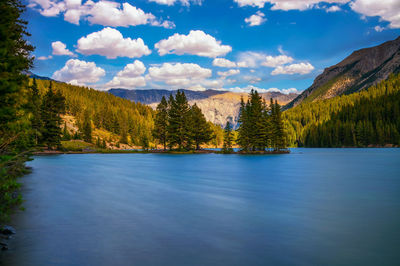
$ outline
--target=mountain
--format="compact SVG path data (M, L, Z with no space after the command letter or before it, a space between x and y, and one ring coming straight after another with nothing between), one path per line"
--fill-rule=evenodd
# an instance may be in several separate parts
M236 127L240 106L241 96L247 101L247 93L237 93L225 91L208 90L204 91L198 91L184 90L190 104L192 105L196 103L204 114L207 120L219 125L224 126L227 120L229 120ZM171 93L175 95L177 91L161 90L138 90L116 89L110 89L108 92L116 96L134 101L150 105L154 110L164 95L167 99ZM282 105L289 103L292 100L299 95L292 93L287 95L279 92L267 92L259 94L267 101L271 98L278 101Z
M26 74L27 75L31 78L34 78L38 80L47 80L56 81L52 79L47 77L41 76L35 74L30 71L27 71Z
M139 90L117 89L111 89L107 91L116 96L136 102L139 102L144 104L159 103L164 95L167 99L171 93L174 95L176 94L177 90L161 90L157 89L145 90ZM201 91L183 90L188 100L195 100L208 98L215 95L221 94L226 92L221 91L211 90Z
M355 51L349 56L339 63L333 66L327 68L316 78L311 86L286 106L287 109L298 105L303 102L312 102L320 100L327 99L340 95L353 93L367 88L383 80L387 79L390 74L400 72L400 36L397 39L386 42L380 45Z

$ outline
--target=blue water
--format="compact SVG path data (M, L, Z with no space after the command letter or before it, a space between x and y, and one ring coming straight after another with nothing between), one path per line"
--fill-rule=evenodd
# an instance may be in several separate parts
M22 179L26 210L13 215L13 223L18 233L10 242L10 250L0 255L4 265L185 265L400 265L400 149L294 149L290 155L225 155L209 154L187 155L145 154L97 154L41 156L28 164L33 167L33 173Z

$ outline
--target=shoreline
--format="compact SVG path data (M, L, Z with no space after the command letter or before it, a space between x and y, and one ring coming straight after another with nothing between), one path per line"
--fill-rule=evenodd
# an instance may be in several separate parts
M228 152L228 153L220 151L212 150L205 150L183 151L178 151L150 150L146 151L136 150L104 150L82 151L60 151L54 150L56 151L38 151L33 153L33 155L49 155L72 154L133 154L137 153L146 154L228 154L251 155L261 155L284 154L289 154L291 150L271 151L262 151L246 152L240 151L234 152Z

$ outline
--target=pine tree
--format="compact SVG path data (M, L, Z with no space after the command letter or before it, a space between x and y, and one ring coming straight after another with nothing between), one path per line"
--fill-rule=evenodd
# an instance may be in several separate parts
M187 130L188 132L187 149L191 149L191 143L193 142L197 151L200 149L200 145L207 143L213 139L213 132L206 120L200 108L195 104L190 108L190 116L187 120Z
M283 149L286 148L286 142L283 122L281 116L281 110L280 106L275 99L274 110L275 108L274 113L275 117L273 121L274 121L274 129L275 129L274 133L276 141L275 146L275 150L279 150L278 151Z
M183 91L179 90L176 95L174 100L172 95L170 97L169 106L170 104L169 112L168 117L169 115L168 126L168 141L170 147L178 146L178 149L181 150L187 145L188 137L187 124L190 118L189 114L190 108L186 97Z
M241 98L238 123L239 126L238 131L238 139L237 141L242 150L247 151L250 149L250 130L249 111L249 107L248 109L249 104L245 104L243 98Z
M25 8L19 0L0 1L0 9L1 13L0 20L0 87L0 144L10 138L14 138L18 133L19 137L25 129L15 127L15 124L18 120L24 119L26 114L23 109L26 99L26 89L28 86L28 80L24 72L28 71L32 65L33 59L30 55L34 48L24 39L30 35L26 30L26 22L21 19L21 14Z
M42 143L46 145L50 149L56 148L60 147L61 134L61 130L60 125L62 121L60 115L63 113L64 99L60 93L54 93L50 82L50 86L47 92L44 96L42 101L41 110L41 116L43 124L42 133Z
M166 150L167 145L168 121L168 104L164 96L163 96L160 103L158 104L157 108L157 112L155 117L153 134L156 139L163 145L164 150Z
M31 93L30 98L30 110L32 115L31 117L31 121L32 135L34 145L37 146L41 137L42 128L43 126L41 118L41 112L40 108L41 104L41 99L37 85L36 79L33 79L32 86L30 86L31 91L29 92Z
M83 126L83 140L90 143L92 142L92 124L89 113L90 112L86 111L85 114Z
M62 135L63 135L62 139L67 141L71 139L71 136L67 128L67 124L68 123L64 122L63 132Z
M224 131L224 135L223 152L225 153L229 153L233 152L232 144L233 142L233 138L232 127L229 121L227 121Z

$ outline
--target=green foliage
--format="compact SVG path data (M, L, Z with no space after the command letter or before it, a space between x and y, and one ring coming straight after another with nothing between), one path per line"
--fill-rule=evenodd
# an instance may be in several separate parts
M281 111L279 103L271 101L268 109L265 102L257 91L252 90L249 95L248 103L244 103L243 98L241 101L241 105L239 115L239 119L238 138L237 142L243 151L264 151L267 149L273 149L275 152L286 148L286 135L284 129L283 122L281 118Z
M92 143L92 122L90 118L89 113L90 112L86 111L84 117L82 132L83 132L83 139L85 142Z
M160 103L157 107L157 109L154 124L154 128L153 135L155 139L159 140L159 141L163 146L163 147L165 151L167 146L167 142L168 122L168 103L164 96L163 96Z
M24 165L25 161L29 159L28 154L29 149L34 145L34 139L31 128L31 117L29 105L29 101L32 96L28 87L27 78L23 73L29 70L32 64L32 58L29 54L33 51L33 47L29 45L25 38L30 35L26 31L26 23L20 17L24 7L19 0L9 0L5 1L0 1L0 104L0 222L6 220L13 206L21 202L21 197L14 193L20 186L15 179L27 171Z
M233 152L233 147L232 149L233 143L233 136L234 138L232 131L232 127L229 121L227 121L224 131L224 140L223 147L222 151L225 153L229 153Z
M213 131L210 127L205 118L200 108L195 104L190 108L189 119L190 123L189 124L189 137L188 148L191 149L192 141L194 145L196 150L200 150L200 145L207 143L213 139Z
M320 147L341 147L345 146L358 147L365 147L371 145L383 145L388 144L399 145L400 143L400 75L391 75L387 80L360 92L336 97L327 100L308 103L304 103L283 113L283 117L288 135L289 143L293 146Z
M168 103L164 97L157 107L157 113L155 119L155 127L152 135L163 145L165 150L167 145L171 149L176 147L180 150L192 150L194 145L195 149L200 149L200 145L210 142L214 138L213 131L210 125L206 120L200 109L197 105L189 106L187 99L183 91L178 91L174 99L171 93Z
M50 86L46 93L43 97L42 102L40 113L41 120L43 125L42 130L42 134L41 143L46 145L50 149L59 148L61 139L61 127L62 120L60 116L62 114L65 112L65 98L61 95L60 91L54 92L52 87L52 83L50 83Z
M128 143L128 136L131 136L133 144L140 145L141 138L145 135L151 142L152 138L152 130L154 126L153 116L154 112L150 107L111 95L111 94L84 87L70 85L65 83L53 82L53 89L61 92L65 99L66 112L72 115L76 118L80 129L82 130L84 124L86 111L92 121L92 128L104 129L118 135L122 136L121 143ZM49 85L49 81L43 80L37 80L38 87L41 94L45 93L46 89ZM80 138L79 133L73 137Z

